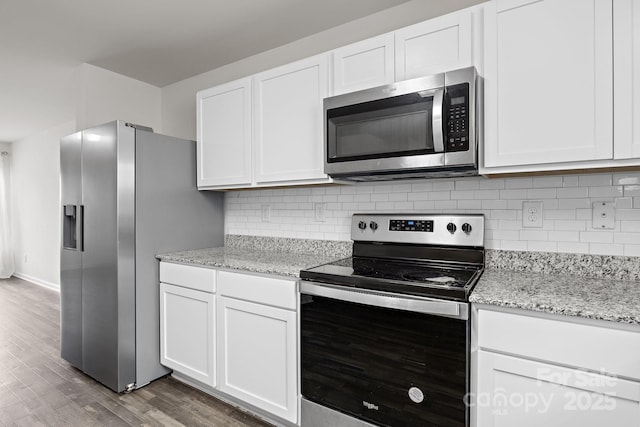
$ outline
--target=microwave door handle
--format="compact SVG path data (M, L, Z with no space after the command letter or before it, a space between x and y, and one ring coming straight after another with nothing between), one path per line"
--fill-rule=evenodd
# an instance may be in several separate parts
M432 128L434 149L436 153L440 153L444 152L443 122L443 109L444 89L438 89L434 91L432 113Z

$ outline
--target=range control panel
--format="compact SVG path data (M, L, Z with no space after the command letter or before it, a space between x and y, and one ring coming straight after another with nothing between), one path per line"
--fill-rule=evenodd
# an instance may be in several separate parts
M484 247L484 214L468 214L464 215L446 214L354 214L352 219L351 236L353 241L367 241L463 246Z
M406 220L392 219L389 222L389 231L410 231L429 232L433 232L433 220L420 220L410 219Z

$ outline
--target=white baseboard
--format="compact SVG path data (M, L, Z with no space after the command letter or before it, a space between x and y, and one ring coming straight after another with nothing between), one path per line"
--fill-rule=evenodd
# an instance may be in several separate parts
M58 284L40 279L23 273L15 272L13 276L30 282L37 285L59 292L60 288L59 284Z

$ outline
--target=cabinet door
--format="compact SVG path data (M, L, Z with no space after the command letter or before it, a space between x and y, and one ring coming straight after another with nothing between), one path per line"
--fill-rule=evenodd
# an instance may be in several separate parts
M323 172L324 165L322 100L327 94L327 55L319 55L255 75L255 163L256 182L263 183L283 181L310 180L326 178Z
M214 186L243 185L251 184L252 175L251 170L251 78L246 78L198 92L197 97L197 184L199 188Z
M629 427L640 425L640 383L585 371L567 368L484 351L478 351L478 385L474 403L477 416L476 425L480 427L516 426L521 427L563 427L567 426L596 427L606 426Z
M395 79L394 64L394 33L388 33L337 49L332 53L333 87L333 95L345 93L392 83Z
M296 315L294 311L286 310L226 297L219 297L220 355L220 389L225 392L273 414L295 423L297 419L297 374L296 351Z
M614 158L619 159L640 158L640 2L633 0L615 0L614 5L614 91L614 101L615 145Z
M485 167L492 167L610 159L613 155L612 34L612 0L499 0L488 4L484 10L485 48Z
M215 331L215 319L214 314L215 296L212 294L163 283L160 284L161 346L161 363L183 374L210 386L215 386L215 356L214 351Z
M396 31L396 81L404 80L452 70L472 65L472 16L470 10L464 10L427 21Z

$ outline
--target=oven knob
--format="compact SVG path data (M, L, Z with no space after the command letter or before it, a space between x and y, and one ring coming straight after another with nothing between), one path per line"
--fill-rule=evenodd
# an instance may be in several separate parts
M378 229L378 225L375 221L371 221L369 225L370 228L374 231Z
M455 224L450 222L450 223L447 224L447 229L452 235L457 229L457 228Z
M358 228L362 230L365 230L367 226L366 222L362 221L361 220L358 224Z
M471 232L472 228L472 226L470 224L466 223L464 223L461 228L464 233L469 234Z

